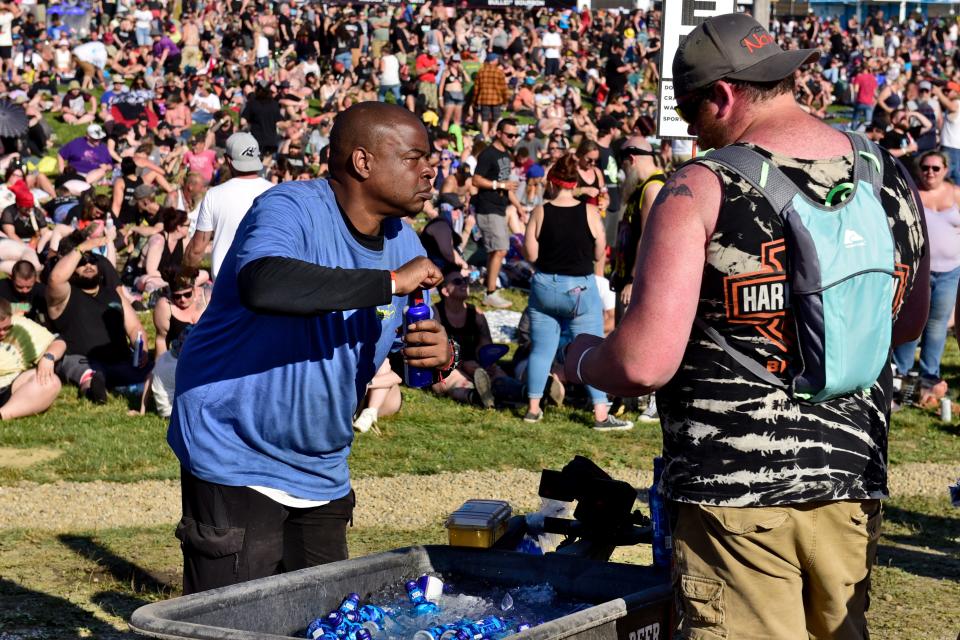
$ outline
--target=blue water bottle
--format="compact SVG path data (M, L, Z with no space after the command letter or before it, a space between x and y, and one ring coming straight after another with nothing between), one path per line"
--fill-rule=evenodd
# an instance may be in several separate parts
M410 580L405 583L405 588L411 601L414 605L412 611L413 615L422 615L435 613L440 610L437 605L427 600L423 591L416 580Z
M342 602L338 609L340 612L345 614L349 612L353 612L357 610L359 606L360 596L356 593L350 593Z
M363 627L374 634L386 628L386 619L395 615L394 611L388 608L385 608L370 604L367 604L360 607L356 612Z
M407 332L410 325L421 321L430 319L430 308L424 301L422 290L417 290L413 299L413 304L410 305L405 315L405 333ZM433 383L433 372L429 369L414 367L405 364L405 381L408 387L421 388L429 386ZM414 346L408 344L405 346Z
M665 502L658 489L664 466L663 457L654 457L654 474L653 483L649 490L649 504L653 531L652 546L654 565L658 567L667 568L671 565L672 548L669 521Z
M489 616L489 617L478 620L469 626L475 635L480 635L484 637L492 637L505 631L508 629L508 625L503 619L496 616Z
M144 340L142 332L138 332L136 340L134 344L134 349L132 359L132 363L135 368L140 368L141 359L144 357Z

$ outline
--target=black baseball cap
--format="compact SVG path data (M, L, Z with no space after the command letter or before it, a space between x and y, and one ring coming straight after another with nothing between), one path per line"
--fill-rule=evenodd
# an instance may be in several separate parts
M817 49L782 50L768 30L750 16L738 12L711 17L695 28L680 44L673 62L674 96L683 97L720 79L727 79L760 82L771 82L780 80L791 74L801 65L818 61L820 53Z

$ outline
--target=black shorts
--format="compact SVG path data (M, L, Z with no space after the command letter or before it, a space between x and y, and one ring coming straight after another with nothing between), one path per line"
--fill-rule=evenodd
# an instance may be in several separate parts
M7 60L12 59L12 54L13 46L0 46L0 59Z
M0 389L0 407L6 404L10 399L12 395L12 385Z
M483 121L492 122L497 122L500 118L502 107L498 105L491 106L489 105L480 105L480 116Z

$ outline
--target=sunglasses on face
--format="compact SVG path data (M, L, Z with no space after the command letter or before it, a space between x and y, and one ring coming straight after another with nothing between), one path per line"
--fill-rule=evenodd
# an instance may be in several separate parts
M502 132L503 136L511 139L515 139L519 137L519 133L512 133Z
M190 299L193 295L193 289L178 292L174 292L170 295L173 300L182 299Z
M626 147L621 150L624 155L635 156L654 156L657 154L651 150L645 150L635 147Z
M674 108L676 113L682 120L688 124L694 123L700 111L702 104L707 98L708 94L704 91L699 91L683 99L678 99Z
M97 257L93 253L89 251L83 254L78 264L78 268L80 266L93 265L97 263Z
M944 167L936 165L921 165L921 172L927 172L938 173L942 171Z

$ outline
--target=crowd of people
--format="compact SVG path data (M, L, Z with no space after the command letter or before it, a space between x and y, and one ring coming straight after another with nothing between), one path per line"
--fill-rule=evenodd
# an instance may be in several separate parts
M562 403L567 394L559 354L575 332L609 333L630 301L635 255L646 216L668 174L692 154L690 141L656 138L660 11L471 11L444 3L317 6L311 3L231 1L227 12L217 3L189 2L175 10L171 2L95 2L80 29L35 4L0 4L1 93L25 110L29 123L20 136L4 138L0 267L10 278L13 309L67 339L66 357L57 357L57 372L94 402L104 402L110 389L138 390L145 382L159 412L167 415L176 347L201 314L242 215L256 196L279 182L327 177L330 132L337 113L364 100L397 103L417 114L430 133L434 193L417 228L429 257L453 279L439 290L438 316L471 347L458 376L433 389L440 394L489 407L497 403L528 404L527 421L542 419L542 402ZM934 300L919 359L919 379L912 375L915 344L900 346L895 361L899 375L924 406L933 406L948 391L938 371L960 277L960 247L952 242L960 211L960 85L957 81L957 23L914 16L901 24L878 12L861 23L811 16L774 18L770 30L783 48L818 48L820 61L795 70L793 92L805 111L840 128L861 130L914 170L922 197L949 233L934 233ZM511 308L502 288L530 290L530 303L520 322L521 355L510 366L474 352L493 342L481 308ZM588 388L578 395L594 408L597 428L625 429L632 423L609 413L607 395ZM136 312L152 308L157 339L150 349ZM89 308L65 304L57 283L82 291ZM82 128L83 136L57 140L54 121ZM361 432L377 423L375 402L357 420ZM653 396L638 406L644 422L658 419ZM465 301L470 286L483 293L479 308Z
M546 408L572 402L591 412L595 432L630 430L629 411L663 427L665 467L661 490L676 506L680 626L725 637L723 584L729 584L731 634L779 637L756 628L804 628L816 637L866 637L862 613L886 486L888 412L906 403L933 408L950 392L939 371L960 282L960 22L914 14L901 23L877 11L863 21L807 16L775 18L768 29L740 13L710 19L684 40L673 68L678 113L702 148L735 146L734 155L696 156L691 140L657 138L660 10L481 9L439 2L339 4L230 0L226 3L101 0L79 24L38 3L0 4L1 107L23 115L22 129L3 138L0 238L0 358L0 419L43 412L68 383L96 404L118 391L172 419L168 439L183 466L185 590L194 591L346 556L345 533L354 502L346 461L353 432L378 431L379 417L400 411L405 367L432 370L428 391L479 407L517 407L528 424L543 422ZM891 306L873 343L893 348L893 366L834 397L795 396L783 390L803 347L787 322L785 226L765 186L768 180L794 195L791 207L862 210L883 228L846 229L844 250L885 242L890 265L872 268ZM821 577L807 618L796 604L809 585L792 573L745 581L729 533L748 541L788 520L799 531L822 526L853 550ZM302 541L265 550L239 536L205 539L203 525L230 532L261 526ZM432 318L403 326L404 305L432 290ZM793 567L803 544L774 549L759 539L762 561ZM494 340L493 311L516 325L516 351ZM230 514L208 512L218 491L230 496ZM819 329L797 312L796 327ZM783 609L763 606L774 592Z

